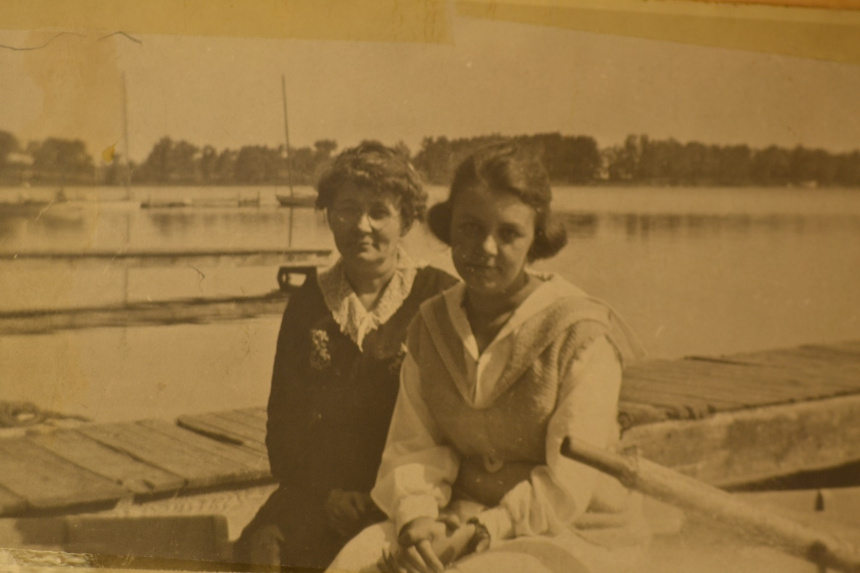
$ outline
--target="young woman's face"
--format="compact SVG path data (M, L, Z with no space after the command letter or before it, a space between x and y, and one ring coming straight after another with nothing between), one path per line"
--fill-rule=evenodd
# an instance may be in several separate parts
M332 205L328 212L329 225L333 233L337 249L346 262L356 264L378 265L395 256L397 246L404 232L400 210L395 197L386 193L380 193L372 189L347 184L339 190Z
M492 295L507 293L524 271L528 254L534 240L535 220L536 215L534 209L509 192L478 187L461 192L454 201L452 207L451 240L453 261L456 269L470 290L479 294Z

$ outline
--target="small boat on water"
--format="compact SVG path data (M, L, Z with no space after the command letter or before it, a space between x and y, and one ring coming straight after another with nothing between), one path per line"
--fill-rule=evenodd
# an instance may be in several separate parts
M256 207L260 206L260 195L258 192L254 197L243 197L238 193L235 198L225 197L213 197L196 199L191 203L195 207Z
M171 208L188 207L192 205L192 201L188 199L174 199L158 200L148 199L140 203L140 207L145 209L156 208Z
M285 207L314 207L316 203L316 196L312 195L294 195L274 194L280 206Z
M258 193L256 197L248 198L239 198L237 201L239 207L259 207L261 203L260 196Z
M51 201L40 201L27 199L15 202L0 202L0 214L9 215L26 215L37 214L49 208L55 202Z
M187 198L177 199L178 198L155 199L149 198L140 204L141 208L179 208L184 207L207 208L253 207L259 207L260 203L260 196L252 197L221 198L217 197L191 199Z

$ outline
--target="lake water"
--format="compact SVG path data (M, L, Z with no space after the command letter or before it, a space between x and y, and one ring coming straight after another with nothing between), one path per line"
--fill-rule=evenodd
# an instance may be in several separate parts
M800 189L557 188L556 207L567 224L571 242L561 254L536 266L560 274L594 295L610 302L638 333L651 356L670 358L693 354L719 354L819 342L860 339L860 190ZM177 414L265 404L279 318L274 315L250 320L151 327L102 328L0 338L0 400L30 400L43 407L105 421ZM123 189L65 189L69 202L26 213L0 212L0 254L45 251L284 248L290 239L290 210L276 206L275 188L133 188L134 199L234 200L260 197L260 207L221 206L143 209L122 202ZM126 269L115 263L78 268L66 263L0 261L0 311L94 305L185 297L260 294L276 289L276 267L233 266ZM309 208L292 212L294 247L333 246L323 217ZM423 228L415 228L406 241L414 256L451 270L448 251ZM23 198L51 200L54 189L0 189L0 202ZM444 188L431 189L433 199L444 197Z

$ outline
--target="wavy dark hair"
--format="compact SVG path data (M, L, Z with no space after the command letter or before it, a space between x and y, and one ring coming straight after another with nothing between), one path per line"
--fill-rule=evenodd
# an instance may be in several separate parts
M428 221L431 231L443 242L450 245L451 223L454 202L459 194L468 189L483 187L491 190L511 193L536 211L534 240L528 254L528 261L550 258L559 252L567 243L567 235L565 227L553 217L551 209L552 193L548 176L542 164L533 153L511 143L498 143L481 148L463 161L456 170L448 199L432 207L429 212Z
M365 141L355 147L346 149L337 156L331 166L322 175L317 186L318 195L316 201L316 207L320 209L329 209L333 205L339 190L345 185L350 183L358 187L374 189L378 192L390 193L398 199L404 229L409 229L415 220L424 221L427 209L427 194L417 173L405 155L376 141Z

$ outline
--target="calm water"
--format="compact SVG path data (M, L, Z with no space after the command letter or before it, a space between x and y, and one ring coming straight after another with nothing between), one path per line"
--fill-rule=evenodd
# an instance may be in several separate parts
M671 357L693 354L717 354L813 342L860 339L860 192L839 190L559 188L555 200L570 232L570 244L559 256L537 267L560 273L589 292L612 303L638 333L653 357ZM208 324L85 330L0 338L0 399L29 399L44 407L106 420L160 416L265 403L279 317ZM0 253L65 250L183 250L225 248L281 248L289 241L290 211L277 206L273 188L260 188L260 207L209 206L143 210L117 201L125 196L122 190L65 189L69 202L28 213L0 214ZM183 297L265 293L276 288L276 267L245 267L126 269L114 264L76 269L72 265L0 261L0 311L77 306ZM226 200L257 197L258 189L133 189L136 200L220 198ZM322 215L308 208L293 212L292 244L296 247L332 246ZM407 237L408 247L420 259L451 269L447 249L418 227ZM53 189L0 189L0 202L24 197L51 200ZM441 188L431 190L436 199L445 193Z

